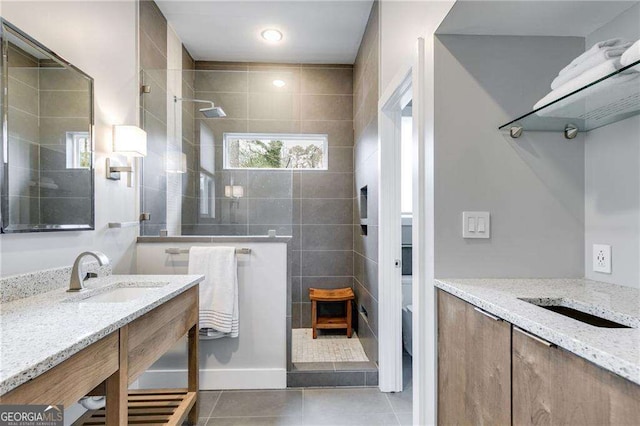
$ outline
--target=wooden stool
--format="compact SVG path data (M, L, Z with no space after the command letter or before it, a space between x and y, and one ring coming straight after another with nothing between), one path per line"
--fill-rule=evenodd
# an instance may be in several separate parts
M347 328L347 338L352 338L352 305L351 301L355 298L354 292L351 288L323 289L309 288L309 297L312 302L312 321L313 339L317 339L317 329L340 329ZM317 312L317 302L346 302L346 317L318 317Z

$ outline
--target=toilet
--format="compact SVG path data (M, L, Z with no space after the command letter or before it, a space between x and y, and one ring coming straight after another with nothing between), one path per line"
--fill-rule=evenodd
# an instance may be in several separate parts
M404 348L409 355L412 355L412 317L413 313L412 300L412 275L402 275L402 282L403 305L402 314L402 335Z

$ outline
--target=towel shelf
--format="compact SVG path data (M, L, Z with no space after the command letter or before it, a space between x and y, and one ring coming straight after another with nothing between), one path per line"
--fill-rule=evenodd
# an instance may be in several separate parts
M575 138L578 132L586 132L640 114L640 76L626 81L617 81L614 77L640 64L639 60L556 100L500 126L499 130L507 130L512 138L518 138L526 131L541 131L562 132L568 140Z
M171 248L167 248L164 253L171 254L184 254L189 253L189 249ZM236 248L235 251L236 254L251 254L252 250L249 248Z

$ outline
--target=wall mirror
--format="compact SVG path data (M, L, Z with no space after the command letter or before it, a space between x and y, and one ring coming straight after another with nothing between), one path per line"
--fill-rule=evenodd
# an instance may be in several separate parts
M2 122L2 146L0 162L0 220L2 233L33 232L94 229L93 114L93 79L8 22L1 20L0 35L2 54L0 61L1 77L0 110Z

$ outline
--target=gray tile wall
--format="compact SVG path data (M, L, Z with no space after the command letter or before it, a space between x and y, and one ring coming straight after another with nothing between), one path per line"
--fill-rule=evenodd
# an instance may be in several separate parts
M379 3L375 2L372 9L354 67L354 129L355 137L354 156L355 196L353 200L354 270L354 290L356 294L358 336L370 360L378 362L378 198L378 155L377 108L379 79L378 75L379 41ZM367 234L364 236L360 224L360 188L367 186Z
M353 280L353 67L348 65L252 64L242 63L196 62L195 91L198 99L208 99L223 107L228 116L223 119L196 119L196 133L202 121L213 131L216 148L216 170L222 170L222 135L226 132L324 133L329 134L329 171L245 171L225 172L221 184L229 184L228 179L233 175L235 183L245 186L248 196L240 201L241 224L224 229L198 226L194 233L203 231L244 232L251 234L265 234L268 228L293 235L291 267L292 284L291 323L293 328L310 327L310 303L308 297L308 287L352 287ZM283 79L286 84L280 89L271 84L274 79ZM229 200L219 199L224 211Z
M141 235L159 235L159 231L166 228L167 217L166 213L167 197L166 161L167 143L167 21L153 0L140 0L139 5L139 49L141 73L141 84L150 85L151 93L141 95L141 121L143 129L147 132L148 142L148 154L143 160L141 200L142 211L151 213L151 220L141 223Z

